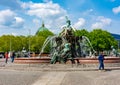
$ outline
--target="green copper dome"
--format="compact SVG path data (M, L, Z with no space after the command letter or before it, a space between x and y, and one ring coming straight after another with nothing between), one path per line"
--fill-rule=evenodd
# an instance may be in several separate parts
M45 30L49 31L48 30L45 26L43 21L42 24L42 26L40 27L36 33L36 36L39 32L43 31L47 31Z

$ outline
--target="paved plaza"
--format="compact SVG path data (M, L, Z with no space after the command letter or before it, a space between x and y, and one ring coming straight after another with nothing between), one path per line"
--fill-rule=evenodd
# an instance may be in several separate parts
M33 65L20 65L19 63L19 65L12 63L5 64L5 63L1 61L0 64L0 85L120 85L120 70L118 66L117 68L111 67L107 68L107 70L105 71L98 71L96 67L87 67L85 68L75 66L77 65L71 66L73 65L58 65L60 64L52 65L37 65L39 64Z
M51 71L49 72L33 71L27 71L23 70L25 71L13 70L6 70L1 69L0 72L0 85L120 85L120 70L113 70L104 72L94 71L75 71L67 72L69 71L65 72L63 71L61 72L62 71L54 72L56 71L52 72Z

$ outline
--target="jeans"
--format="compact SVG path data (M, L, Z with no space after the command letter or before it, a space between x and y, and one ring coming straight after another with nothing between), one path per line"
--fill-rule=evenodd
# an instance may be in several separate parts
M5 63L9 62L8 61L8 58L6 58Z
M104 70L104 62L103 61L99 61L99 70L102 70L100 69Z
M14 61L14 57L12 57L11 60L12 64Z

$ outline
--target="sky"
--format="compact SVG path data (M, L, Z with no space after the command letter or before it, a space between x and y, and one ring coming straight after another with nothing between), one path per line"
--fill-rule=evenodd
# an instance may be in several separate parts
M66 25L66 20L65 16L69 17L68 18L71 22L71 26L79 30L81 29L85 29L88 31L92 31L93 29L100 28L107 31L111 33L120 34L120 0L0 0L0 36L5 35L26 35L24 36L31 35L35 35L36 32L43 22L44 22L46 28L47 28L54 33L57 34L61 32L63 26Z

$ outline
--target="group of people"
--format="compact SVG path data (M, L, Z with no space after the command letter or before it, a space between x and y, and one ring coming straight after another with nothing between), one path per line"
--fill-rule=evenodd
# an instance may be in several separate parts
M104 55L102 51L98 57L99 63L99 70L104 70ZM8 58L12 58L11 59L12 64L14 62L15 54L14 52L8 52L10 53L6 52L5 55L5 60L6 58L5 63L9 62L8 61Z
M6 52L5 53L5 63L7 63L9 58L11 58L11 62L13 63L14 62L15 54L14 52L8 52L10 53Z

